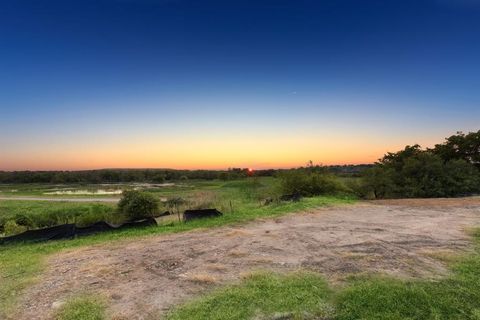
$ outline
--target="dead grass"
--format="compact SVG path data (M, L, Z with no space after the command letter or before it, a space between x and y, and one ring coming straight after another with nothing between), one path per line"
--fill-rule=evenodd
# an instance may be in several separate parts
M218 280L213 276L209 274L193 274L191 275L187 275L186 279L190 281L195 283L206 284L213 284L217 282Z
M245 280L249 279L253 277L261 271L247 271L245 272L240 272L239 274L239 278Z
M451 264L456 262L460 260L462 256L459 253L452 250L429 251L424 250L426 251L422 252L425 256L435 259L439 260L447 264Z
M232 230L226 234L227 237L231 237L248 236L252 234L248 232L243 230Z
M248 255L248 252L243 251L239 250L233 250L229 252L229 256L234 257L244 257Z
M207 269L214 271L222 272L227 270L228 269L227 266L220 264L212 264L207 266Z
M252 263L265 264L269 264L273 263L273 260L271 258L259 257L253 257L248 261L254 262Z

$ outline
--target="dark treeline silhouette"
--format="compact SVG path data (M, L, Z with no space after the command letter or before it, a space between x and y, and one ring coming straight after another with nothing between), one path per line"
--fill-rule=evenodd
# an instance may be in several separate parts
M230 179L246 177L248 173L247 169L234 168L225 171L205 170L185 170L163 169L105 169L77 171L4 171L0 172L0 183L52 183L56 184L69 183L117 183L140 182L162 183L168 181L195 179L211 180L224 177ZM262 170L256 173L262 175L271 175L267 170Z
M216 179L227 180L232 180L247 177L252 175L257 176L273 176L285 169L272 169L256 170L251 172L246 168L231 168L227 170L186 170L164 169L109 169L74 171L0 171L0 183L42 183L61 184L76 183L85 184L108 183L127 183L138 182L161 183L169 181L188 180L212 180ZM369 167L369 165L340 165L326 167L334 173L342 175L356 175L360 174L362 170Z

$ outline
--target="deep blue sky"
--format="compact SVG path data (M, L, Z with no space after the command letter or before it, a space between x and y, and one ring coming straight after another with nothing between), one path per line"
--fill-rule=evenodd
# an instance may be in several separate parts
M89 1L3 0L0 6L0 169L76 168L132 166L225 167L232 165L281 166L302 164L306 161L352 163L375 160L383 152L416 142L428 145L458 130L478 130L480 126L480 0L383 1L335 0L300 1L102 0ZM208 160L215 151L216 160Z

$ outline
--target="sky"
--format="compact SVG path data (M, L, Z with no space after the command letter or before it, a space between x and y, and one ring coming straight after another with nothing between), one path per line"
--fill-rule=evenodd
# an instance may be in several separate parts
M112 168L189 168L224 169L230 167L279 168L299 166L310 160L320 165L372 163L388 151L396 151L408 144L431 146L458 131L476 131L480 129L480 0L251 0L204 0L1 0L0 5L0 170L66 170Z

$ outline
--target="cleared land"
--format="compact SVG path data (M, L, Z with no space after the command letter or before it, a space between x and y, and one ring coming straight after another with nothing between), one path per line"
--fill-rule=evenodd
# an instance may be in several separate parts
M447 269L438 257L450 253L457 253L471 248L471 243L465 229L480 224L480 197L460 199L399 200L368 203L319 209L311 212L209 230L203 230L124 241L65 251L50 257L47 269L37 284L27 290L19 305L22 312L16 316L20 319L43 319L51 317L57 306L70 297L86 292L102 295L108 300L109 314L118 319L133 319L142 318L149 314L158 316L174 305L211 288L240 278L250 271L261 269L284 271L301 268L312 269L325 275L330 282L337 283L348 275L369 272L384 273L400 277L415 277L430 278L446 275Z

